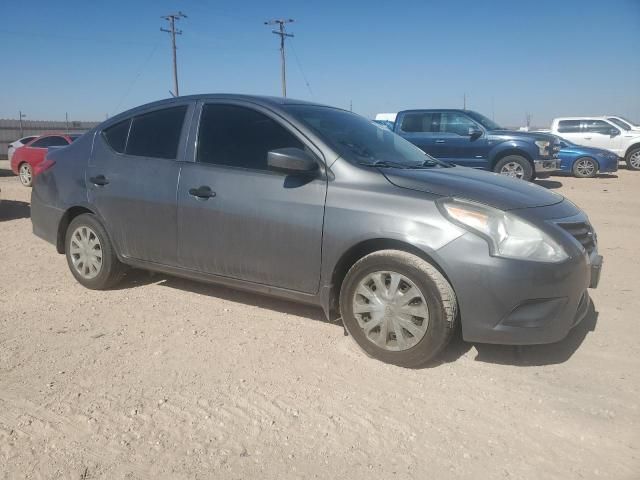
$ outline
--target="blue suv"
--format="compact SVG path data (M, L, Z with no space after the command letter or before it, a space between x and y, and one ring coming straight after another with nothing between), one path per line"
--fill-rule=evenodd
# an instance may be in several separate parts
M393 128L394 132L400 135L433 157L459 165L482 169L526 180L531 180L542 173L547 174L560 169L560 163L557 157L559 146L558 140L555 136L544 133L506 130L482 114L469 110L443 109L402 110L397 115Z

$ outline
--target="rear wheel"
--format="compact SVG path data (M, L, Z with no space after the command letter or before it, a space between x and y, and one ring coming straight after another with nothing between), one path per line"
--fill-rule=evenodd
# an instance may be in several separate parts
M593 158L587 157L583 157L576 160L573 165L572 170L575 177L582 178L592 178L596 176L599 167L597 163Z
M340 296L340 310L345 327L362 349L371 356L385 362L409 368L414 368L427 364L437 356L449 342L454 331L457 309L456 299L452 287L439 271L428 262L412 254L394 250L383 250L363 257L348 272L342 285Z
M69 225L66 234L65 249L68 265L73 275L79 283L88 288L98 290L107 289L115 285L122 277L126 267L118 260L110 240L104 228L93 214L82 214L73 219Z
M493 171L502 175L520 179L530 181L534 178L534 170L532 165L527 158L519 155L507 155L499 160L496 164Z
M30 164L24 161L19 167L19 177L22 184L26 187L31 187L33 179L33 173L32 168Z
M627 164L628 169L633 170L640 170L640 148L636 148L628 152L625 159Z

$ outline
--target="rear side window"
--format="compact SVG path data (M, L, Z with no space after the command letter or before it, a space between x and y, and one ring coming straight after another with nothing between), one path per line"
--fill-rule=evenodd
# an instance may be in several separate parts
M155 111L138 116L133 118L126 148L126 153L130 155L170 159L176 158L187 106L183 105Z
M19 141L24 145L30 142L34 139L38 137L34 136L31 136L29 137L25 137L19 140Z
M408 113L403 116L401 127L402 131L409 133L417 133L421 132L423 133L440 132L440 113L426 112L428 113Z
M561 120L558 124L558 132L563 133L579 133L580 131L581 120Z
M203 108L199 127L197 159L198 162L237 167L256 170L267 170L267 154L270 150L288 147L304 149L304 145L291 133L271 118L252 109L230 105L214 104L205 104Z
M37 140L30 145L30 147L45 148L56 146L65 146L70 143L63 137L57 136L45 136L47 137L42 137Z
M103 135L106 141L113 150L119 153L124 153L131 120L132 119L127 119L109 127L103 130Z
M592 133L597 133L606 135L610 135L612 130L614 127L610 124L602 120L586 120L584 123L584 131Z

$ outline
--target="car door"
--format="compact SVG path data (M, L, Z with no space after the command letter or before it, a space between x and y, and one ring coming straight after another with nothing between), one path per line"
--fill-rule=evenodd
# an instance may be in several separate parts
M182 157L188 131L185 119L190 118L188 114L194 106L188 103L179 103L166 107L147 111L110 125L95 135L93 153L86 172L86 180L89 201L106 224L106 228L121 255L132 258L167 265L175 265L177 254L177 206L176 193L180 164L177 160Z
M212 102L202 104L197 142L192 162L183 163L178 190L178 257L181 265L192 270L307 293L317 293L320 276L322 236L327 180L324 170L313 177L288 175L267 169L267 152L276 148L292 147L308 149L323 167L319 150L292 127L268 110L240 102Z
M486 133L482 127L461 112L443 111L440 116L439 131L434 140L437 153L436 158L460 165L476 168L487 168L488 164L487 158L489 149Z
M438 147L435 143L435 136L438 131L440 114L429 111L430 112L407 112L402 114L397 133L427 153L437 158L439 152Z
M584 120L582 126L582 137L584 141L584 145L610 150L621 156L625 153L621 149L622 138L620 129L609 123L603 120Z

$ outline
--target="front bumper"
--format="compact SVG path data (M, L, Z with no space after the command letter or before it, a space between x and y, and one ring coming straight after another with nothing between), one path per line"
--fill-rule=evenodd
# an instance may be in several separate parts
M542 159L534 160L534 167L536 173L548 173L557 171L561 169L561 163L560 159L554 158L549 159Z
M464 340L470 342L521 345L554 343L563 339L587 314L590 302L588 288L595 288L598 284L603 259L594 248L590 255L574 245L570 258L564 262L556 264L526 261L490 256L488 246L485 240L469 232L437 251L442 268L452 284L457 296Z

